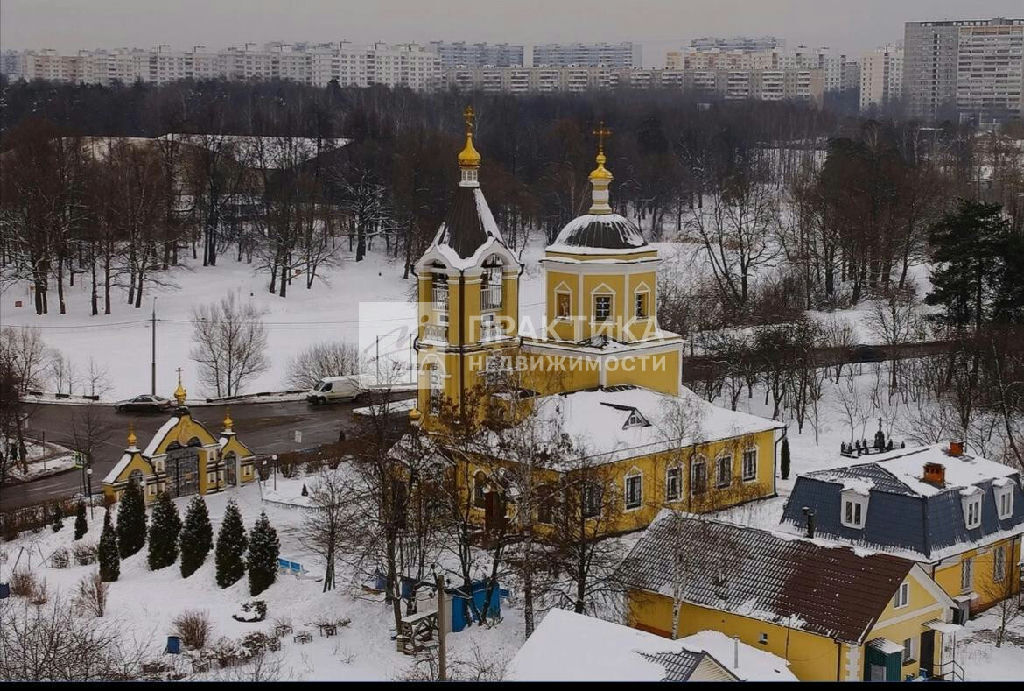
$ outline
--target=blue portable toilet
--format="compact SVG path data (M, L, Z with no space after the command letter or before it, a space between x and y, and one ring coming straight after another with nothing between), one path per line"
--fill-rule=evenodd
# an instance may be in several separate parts
M0 599L7 599L10 595L10 587L9 583L3 582L5 583L0 583Z
M476 620L483 611L488 589L487 580L479 580L471 583L471 593L467 593L461 589L452 589L448 591L452 602L451 612L452 632L461 631ZM507 590L503 590L497 584L492 594L488 611L489 616L501 615L500 603L503 591L507 596ZM471 597L473 608L469 605Z
M180 637L172 635L169 635L167 641L166 652L172 654L180 654Z

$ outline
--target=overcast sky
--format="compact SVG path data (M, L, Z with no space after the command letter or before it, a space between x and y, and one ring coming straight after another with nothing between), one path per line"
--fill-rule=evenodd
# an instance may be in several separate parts
M644 61L649 67L662 64L664 51L681 46L696 36L776 35L790 44L828 45L842 52L857 53L902 37L904 21L1024 16L1021 0L518 0L58 0L0 0L0 49L51 48L69 52L82 48L149 47L164 43L182 49L201 44L214 49L247 42L284 41L316 41L391 42L453 40L525 43L634 40L644 44Z

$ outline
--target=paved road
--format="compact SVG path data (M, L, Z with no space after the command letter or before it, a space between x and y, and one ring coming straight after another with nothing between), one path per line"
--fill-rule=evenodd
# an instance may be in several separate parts
M350 431L356 426L352 411L357 406L349 403L313 407L303 401L277 403L235 404L229 407L237 436L257 454L272 454L337 441L340 430ZM97 406L99 425L102 429L100 451L95 454L91 489L98 491L102 479L118 460L126 444L129 424L133 423L142 448L166 420L168 414L117 414L110 405ZM82 475L79 470L22 484L5 486L0 493L0 508L12 508L69 495L82 490ZM46 440L70 447L75 447L72 427L82 414L83 406L33 404L26 406L29 413L28 428L32 437L44 432ZM216 436L222 428L225 406L192 406L191 411L194 418L202 423ZM301 442L295 442L294 431L301 431Z

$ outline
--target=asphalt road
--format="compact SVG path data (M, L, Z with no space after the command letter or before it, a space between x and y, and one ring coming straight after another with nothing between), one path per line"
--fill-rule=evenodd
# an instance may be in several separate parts
M277 403L237 404L230 405L233 428L241 441L258 454L271 454L319 445L338 440L340 430L352 431L356 425L352 411L359 405L344 403L314 407L303 401ZM144 447L170 414L118 414L111 405L96 406L97 428L101 429L99 450L94 455L92 490L98 492L102 479L116 463L126 445L129 424L133 423L140 447ZM75 470L22 484L4 486L0 492L0 508L8 509L74 494L82 489L82 472ZM45 439L71 448L75 447L73 429L77 422L80 428L84 406L31 404L26 406L29 416L27 424L30 436L37 438L45 431ZM191 414L217 436L222 428L225 406L192 406ZM301 442L295 441L295 431L301 432Z

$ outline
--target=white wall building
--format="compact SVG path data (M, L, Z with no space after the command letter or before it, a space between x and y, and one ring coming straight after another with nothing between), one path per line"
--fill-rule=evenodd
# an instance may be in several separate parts
M904 58L904 51L902 45L889 45L867 53L862 56L860 67L860 92L859 107L862 112L874 107L884 107L899 100L902 95L902 82Z

